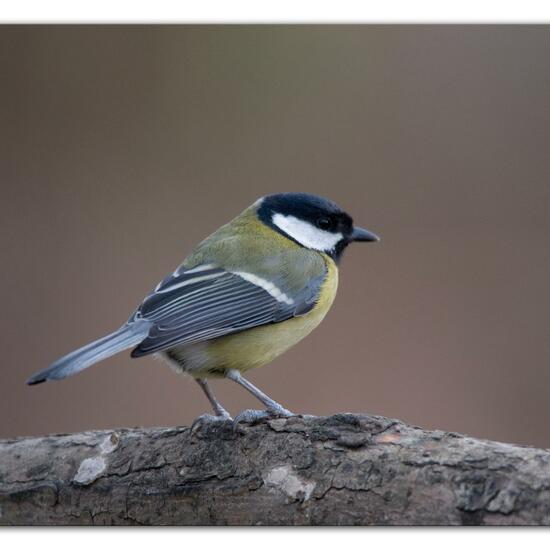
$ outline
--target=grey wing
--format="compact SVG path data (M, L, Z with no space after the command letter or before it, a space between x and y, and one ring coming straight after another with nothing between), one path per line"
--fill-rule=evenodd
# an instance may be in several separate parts
M210 265L206 265L187 270L181 268L160 283L153 293L147 297L135 313L132 320L145 319L152 324L147 336L132 352L133 358L165 350L175 346L184 345L212 339L258 326L278 322L306 313L313 308L317 299L325 274L312 281L296 295L288 296L277 286L257 276L245 273L232 272Z

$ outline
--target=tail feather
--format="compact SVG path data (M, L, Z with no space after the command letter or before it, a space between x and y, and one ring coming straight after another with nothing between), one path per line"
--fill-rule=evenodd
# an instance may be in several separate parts
M80 372L96 363L124 350L134 346L141 342L148 334L150 323L137 321L123 326L119 330L70 353L56 361L47 368L35 374L27 380L27 384L32 385L49 380L59 380Z

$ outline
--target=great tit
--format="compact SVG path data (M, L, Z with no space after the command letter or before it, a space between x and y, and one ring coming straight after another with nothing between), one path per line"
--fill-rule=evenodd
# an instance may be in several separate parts
M344 250L351 242L372 242L380 240L375 234L353 225L352 218L333 202L318 196L302 193L283 193L262 197L228 223L201 242L176 270L157 285L120 329L59 359L48 368L32 376L26 383L33 385L49 380L59 380L77 373L125 349L132 348L131 357L159 354L177 371L189 374L198 382L211 404L217 419L230 419L229 414L214 396L207 382L207 378L224 377L239 383L262 402L267 411L246 411L244 419L262 415L287 416L292 414L262 392L242 376L247 370L267 364L308 335L322 320L333 303L338 285L338 264Z

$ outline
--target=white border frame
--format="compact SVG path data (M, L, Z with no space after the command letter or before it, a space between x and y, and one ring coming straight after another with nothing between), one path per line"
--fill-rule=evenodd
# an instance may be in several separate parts
M6 23L83 23L316 23L488 23L533 23L550 22L550 3L546 0L464 0L460 1L435 0L245 0L51 0L0 0L0 21Z

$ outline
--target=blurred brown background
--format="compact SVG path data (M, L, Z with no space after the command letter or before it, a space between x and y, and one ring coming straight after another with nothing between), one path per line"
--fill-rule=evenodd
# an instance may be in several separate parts
M0 437L124 426L187 424L210 407L198 387L151 358L131 360L126 352L63 382L26 387L25 378L61 355L120 326L152 286L177 266L196 243L263 194L298 189L328 196L347 208L359 223L383 236L380 245L351 246L342 262L340 294L324 323L306 340L270 366L251 373L251 380L291 410L319 414L358 410L400 418L411 423L507 441L550 447L550 350L548 285L550 278L550 28L525 26L183 26L35 27L0 27L1 317L2 350L0 404ZM258 404L235 383L213 382L219 398L233 413Z

